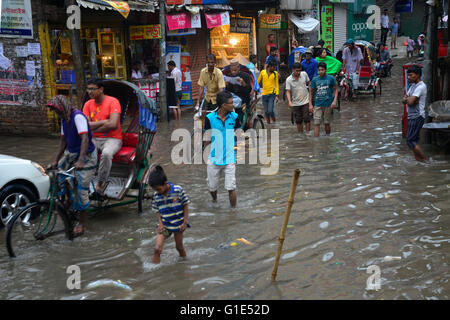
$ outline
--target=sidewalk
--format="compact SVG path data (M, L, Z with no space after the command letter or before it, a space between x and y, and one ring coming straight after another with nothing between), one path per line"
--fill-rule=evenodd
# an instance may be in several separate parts
M391 49L391 37L388 37L386 41L386 42L388 46L391 57L394 57L391 59L402 59L407 58L406 47L403 45L404 43L408 38L408 37L403 36L397 38L397 49Z

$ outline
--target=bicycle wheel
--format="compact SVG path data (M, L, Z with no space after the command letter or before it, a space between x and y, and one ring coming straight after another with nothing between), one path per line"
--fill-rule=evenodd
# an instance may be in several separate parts
M45 246L45 251L56 245L66 238L72 241L72 227L69 218L63 209L55 205L50 208L50 200L41 200L27 206L13 216L7 226L6 241L7 250L11 258L20 255L32 254L37 251L35 246ZM37 212L36 217L31 213Z

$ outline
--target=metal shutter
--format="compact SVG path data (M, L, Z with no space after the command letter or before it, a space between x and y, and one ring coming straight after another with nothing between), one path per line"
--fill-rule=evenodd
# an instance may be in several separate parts
M347 5L338 4L334 4L334 53L338 52L346 41L347 39Z

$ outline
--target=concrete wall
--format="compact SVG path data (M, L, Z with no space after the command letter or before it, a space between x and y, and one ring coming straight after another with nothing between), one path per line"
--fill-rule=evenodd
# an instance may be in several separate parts
M16 46L26 46L30 43L39 43L38 22L38 7L41 1L31 1L33 22L33 39L0 37L0 41L3 45L4 52L4 56L11 61L12 67L7 70L0 69L1 92L0 97L0 133L47 133L49 126L47 118L47 113L45 109L45 88L44 78L42 74L43 70L41 55L30 55L27 57L18 57L16 50ZM27 61L33 61L35 64L35 77L30 81L27 79L25 66ZM15 90L7 91L12 88L16 88ZM17 90L21 91L19 94Z

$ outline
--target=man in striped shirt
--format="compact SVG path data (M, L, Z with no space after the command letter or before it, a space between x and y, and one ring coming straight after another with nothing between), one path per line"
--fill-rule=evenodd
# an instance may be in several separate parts
M160 263L160 256L162 252L164 241L174 233L176 248L181 257L185 257L186 253L183 244L183 233L189 225L188 220L188 205L190 201L181 186L175 185L168 181L166 176L163 170L160 166L156 166L154 170L150 173L149 180L149 184L155 191L153 199L152 208L157 211L158 221L158 226L156 242L154 253L154 263Z

